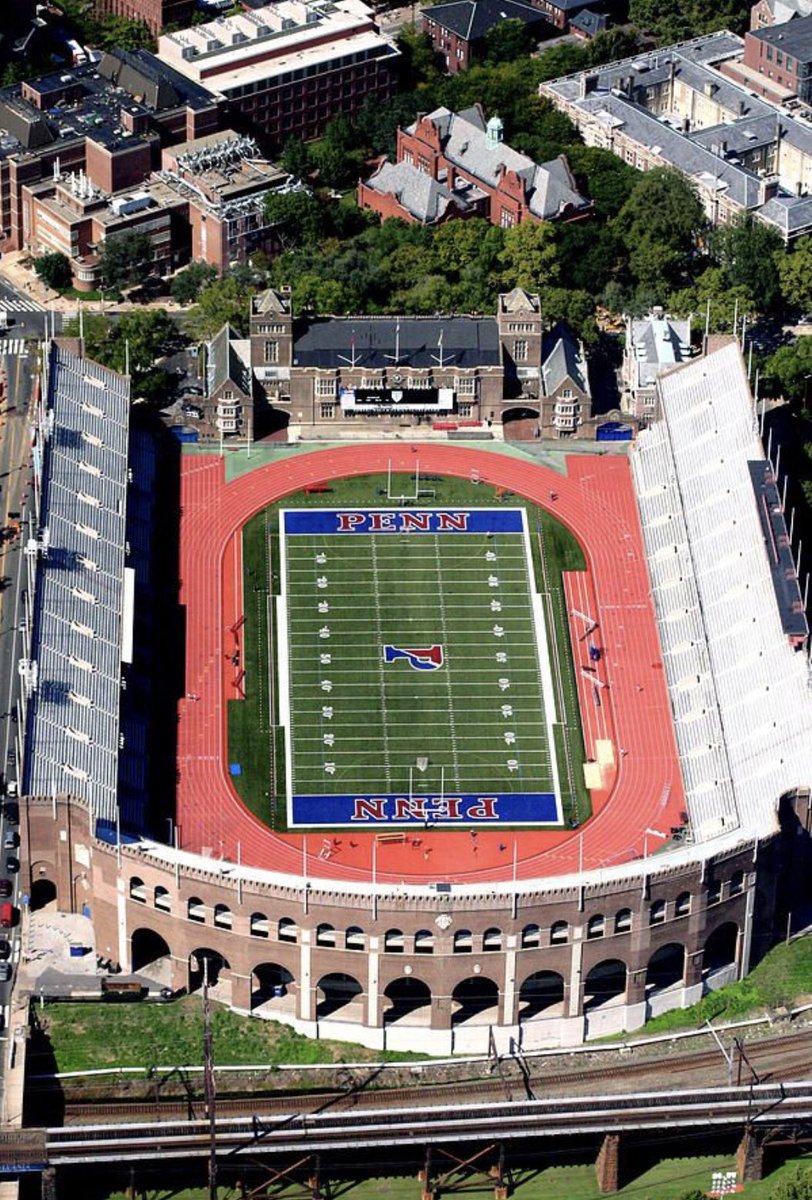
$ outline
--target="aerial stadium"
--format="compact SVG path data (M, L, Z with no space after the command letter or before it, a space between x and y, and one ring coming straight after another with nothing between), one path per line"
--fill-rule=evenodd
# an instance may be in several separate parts
M205 976L222 1002L309 1034L434 1053L565 1046L629 1029L745 974L783 930L811 823L812 721L807 620L775 470L765 454L740 349L733 339L658 379L659 416L626 453L530 456L495 445L390 439L235 458L200 449L180 455L178 507L156 514L156 472L139 431L130 429L130 383L57 341L46 344L34 444L37 512L26 547L31 582L18 747L23 765L23 833L32 906L51 902L92 918L98 955L176 992L197 990ZM157 636L142 598L157 586L150 538L157 519L179 526L178 583L183 636L165 676L174 715L172 816L156 816L149 799L150 696L138 664Z

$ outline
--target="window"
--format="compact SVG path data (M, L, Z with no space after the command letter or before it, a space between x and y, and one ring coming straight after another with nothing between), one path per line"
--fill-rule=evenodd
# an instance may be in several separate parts
M373 377L362 377L360 385L362 389L375 389L383 387L383 377Z
M233 914L227 905L218 902L214 908L213 922L216 927L227 929L233 928Z
M511 333L521 333L528 334L534 332L534 324L527 322L517 322L508 324L508 331Z
M566 943L569 939L569 930L567 921L558 921L553 924L550 931L550 944L553 945Z
M470 418L473 411L473 404L464 402L459 404L459 416L465 418Z
M335 929L331 924L323 923L317 926L316 933L316 946L334 947L336 944L336 933Z
M296 922L290 918L281 918L278 923L277 932L278 941L289 942L296 942L298 933Z
M335 415L335 405L331 403L322 403L320 406L320 420L333 420Z
M471 930L458 930L454 935L453 946L454 953L471 953L473 948L473 942Z
M190 921L201 923L205 923L205 907L200 899L195 897L190 897L187 903L187 914Z
M744 873L739 870L733 874L730 881L729 892L730 896L739 894L743 891L744 883Z
M279 342L272 340L266 340L264 344L264 363L269 364L279 363Z
M434 949L434 938L432 932L428 930L421 930L416 932L414 942L414 947L415 953L424 954L432 954Z
M715 881L709 885L707 893L707 904L712 905L718 903L721 899L722 889L722 885L720 881Z
M364 937L363 930L359 927L352 926L347 929L345 935L345 949L355 951L363 951L364 947Z
M675 917L682 917L690 914L691 908L691 894L685 891L678 896L675 903L674 914Z
M532 948L540 946L541 936L540 927L536 924L531 924L524 927L522 931L520 944L522 948Z
M223 391L221 399L224 401L232 401L236 398L233 390L230 389Z
M500 215L500 227L506 229L512 228L515 223L514 215L508 210L502 208Z
M649 922L652 926L664 923L666 918L666 904L665 900L657 900L652 903L649 912Z
M171 911L171 903L168 889L160 885L155 887L154 896L154 907L162 911L167 912Z
M336 382L334 378L317 378L316 383L316 395L320 397L334 397L336 394Z
M462 395L473 396L476 391L476 381L475 377L460 377L455 381L458 394Z
M388 953L404 953L404 936L402 931L397 929L390 929L385 932L384 939L384 950Z
M621 909L616 914L614 924L614 930L616 934L622 934L630 931L632 926L632 914L630 909Z
M783 55L780 51L776 51L776 66L783 66Z
M566 388L561 391L560 396L561 400L569 400L573 398L573 393L571 388Z
M513 344L513 357L515 362L525 362L528 358L528 342L524 339L516 339Z
M501 951L502 947L502 934L500 929L496 928L488 928L483 935L483 952L490 952Z
M250 915L249 928L250 936L265 938L269 937L269 922L267 917L262 913L255 912Z
M605 928L605 919L603 915L596 915L589 919L587 926L587 939L596 939L604 936Z
M137 877L131 877L129 887L129 893L131 898L142 903L146 903L147 897L146 888L143 880Z

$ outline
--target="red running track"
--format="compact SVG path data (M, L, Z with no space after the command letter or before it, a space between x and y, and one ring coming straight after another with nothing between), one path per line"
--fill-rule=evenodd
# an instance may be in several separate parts
M586 553L587 573L566 578L569 604L589 603L599 623L601 706L596 712L592 686L582 683L581 694L588 756L597 737L608 736L615 744L616 768L604 791L593 795L593 817L579 830L529 830L517 834L517 879L551 876L623 862L642 855L645 828L667 831L678 822L684 802L670 709L628 461L616 456L567 456L567 475L503 454L446 444L419 445L421 472L468 477L477 469L483 484L506 487L555 513L577 536ZM253 514L289 493L339 477L380 472L414 470L414 446L400 443L313 451L255 469L227 483L221 457L185 455L182 466L181 603L186 607L186 696L179 705L178 824L182 848L235 861L239 850L243 864L301 876L306 855L308 877L358 881L371 879L373 832L337 835L328 861L319 857L324 835L275 834L245 809L228 777L226 699L239 695L239 669L232 660L241 643L240 622L242 611L241 528ZM511 880L513 874L514 836L495 829L477 832L422 831L400 843L377 843L377 878L382 882ZM571 626L577 639L584 626L576 620Z

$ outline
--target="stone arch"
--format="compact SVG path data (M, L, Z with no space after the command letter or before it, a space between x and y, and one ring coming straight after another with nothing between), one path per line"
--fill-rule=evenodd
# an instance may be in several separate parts
M190 993L202 988L206 971L208 975L208 983L210 987L215 987L220 981L223 974L230 969L230 963L220 952L210 948L202 947L191 952L189 956L189 982L188 989Z
M270 931L268 918L263 912L252 912L249 919L249 936L267 939Z
M317 925L315 935L315 945L322 947L336 947L336 932L335 928L331 923L323 922Z
M317 999L320 992L321 997L317 1003L316 1013L317 1019L325 1019L341 1011L341 1019L350 1019L351 1014L346 1010L357 1006L357 1002L363 997L363 988L356 978L346 973L336 972L322 976L317 983ZM363 1021L363 1012L355 1018Z
M483 937L482 946L483 952L497 952L502 950L502 932L500 928L492 927L485 930Z
M153 899L153 904L156 909L167 913L171 912L171 897L168 889L162 885L158 885L154 888Z
M536 948L540 947L541 941L541 931L538 924L532 923L523 927L521 934L521 948Z
M505 438L521 440L535 437L540 421L540 414L537 408L528 406L517 405L503 411L502 420Z
M399 1022L409 1025L430 1025L431 1017L431 993L427 984L411 976L405 976L394 980L384 988L384 995L392 1004L383 1014L384 1024Z
M605 1005L625 1002L628 982L628 971L625 963L617 959L606 959L596 964L587 974L584 989L584 1012Z
M129 897L141 903L146 903L147 899L147 889L143 879L137 876L132 876L129 878L128 891Z
M167 941L159 934L150 928L136 928L131 935L131 957L132 971L137 972L148 966L161 960L171 957L171 951Z
M739 928L735 922L730 921L719 925L707 938L704 945L703 966L705 971L713 971L737 963L738 959L738 940Z
M295 983L293 974L281 964L265 962L259 964L253 968L251 980L251 1010L273 1001L279 1001L285 997L291 985Z
M473 953L473 938L470 929L460 929L455 932L453 936L453 953Z
M416 931L414 941L414 952L420 954L433 954L434 950L434 935L432 931L423 929Z
M405 948L403 931L396 928L392 928L385 931L384 936L384 953L395 953L399 954L403 953Z
M499 1017L499 990L497 984L487 977L478 975L461 980L454 988L452 995L452 1027L466 1023L477 1024L497 1024Z
M540 1015L547 1017L563 1015L564 987L564 977L556 971L542 970L533 973L525 979L521 986L519 994L519 1022L531 1020Z
M223 903L218 903L214 905L213 914L213 922L216 927L231 930L233 926L233 915L229 906Z
M279 941L290 942L296 943L298 939L298 926L294 919L287 917L283 917L279 919L277 927L277 937Z
M40 910L57 901L57 886L52 880L44 878L38 878L32 883L30 895L31 901L30 907L32 912Z
M645 981L646 988L650 988L656 991L665 989L684 982L685 975L686 959L685 947L679 943L667 943L656 950L648 960Z

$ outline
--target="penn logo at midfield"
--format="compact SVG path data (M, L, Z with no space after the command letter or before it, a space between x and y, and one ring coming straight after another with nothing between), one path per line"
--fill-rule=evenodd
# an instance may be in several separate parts
M390 664L402 659L406 660L411 668L418 670L437 670L443 666L444 656L442 645L437 644L424 648L403 648L390 645L383 645L383 659L386 664Z

